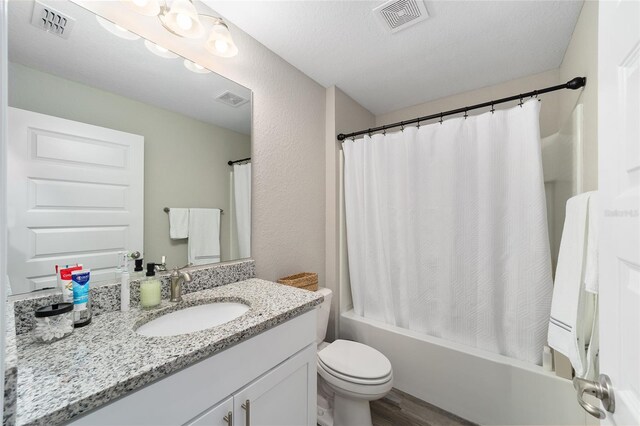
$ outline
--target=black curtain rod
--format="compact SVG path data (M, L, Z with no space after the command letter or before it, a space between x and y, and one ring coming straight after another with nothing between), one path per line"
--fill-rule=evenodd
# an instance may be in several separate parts
M251 157L250 157L242 159L233 161L228 161L228 165L231 166L236 163L239 163L251 160Z
M549 87L491 101L465 107L438 113L395 123L359 131L347 134L338 134L337 139L341 141L361 135L368 134L393 128L421 122L452 115L463 113L473 110L491 106L492 107L498 104L504 103L516 100L522 100L527 97L534 97L543 94L564 89L578 90L586 85L586 77L576 77L564 84Z

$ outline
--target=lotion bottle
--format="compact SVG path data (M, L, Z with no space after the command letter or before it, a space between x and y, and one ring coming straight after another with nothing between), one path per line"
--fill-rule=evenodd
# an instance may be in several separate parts
M161 284L159 279L155 275L155 263L151 262L147 264L146 278L140 282L140 301L142 309L150 309L159 305L161 301Z
M129 310L130 306L130 285L129 262L129 255L125 252L120 252L121 259L118 261L121 266L121 286L120 299L121 311L125 312Z

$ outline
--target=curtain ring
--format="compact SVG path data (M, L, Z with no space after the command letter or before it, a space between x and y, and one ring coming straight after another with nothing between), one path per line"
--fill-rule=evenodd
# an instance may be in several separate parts
M386 136L386 128L383 128L383 136Z
M404 121L401 121L401 130L403 133L404 129Z
M467 108L465 108L464 115L464 119L467 119L468 115L468 113Z
M443 122L443 114L441 111L440 115L440 119L439 122L442 126Z
M491 104L491 109L490 111L493 115L495 111L493 100Z
M371 137L371 128L369 128L368 131L368 136Z
M418 119L417 125L417 129L421 128L420 127L420 119Z
M523 99L522 94L520 94L520 98L519 105L521 108L523 105Z

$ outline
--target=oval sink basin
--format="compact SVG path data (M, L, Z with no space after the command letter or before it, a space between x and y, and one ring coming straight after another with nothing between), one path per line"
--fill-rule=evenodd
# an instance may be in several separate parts
M172 312L161 316L137 328L136 332L142 335L152 337L162 337L186 334L207 329L226 323L242 315L249 310L249 306L242 303L232 302L216 302L212 303L194 306Z

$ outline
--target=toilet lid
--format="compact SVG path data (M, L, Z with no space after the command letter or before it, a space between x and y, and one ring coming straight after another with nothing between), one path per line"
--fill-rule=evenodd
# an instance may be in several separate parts
M366 345L356 342L344 340L337 340L318 352L318 358L325 366L343 375L361 379L373 380L387 377L391 372L391 363L382 353Z

